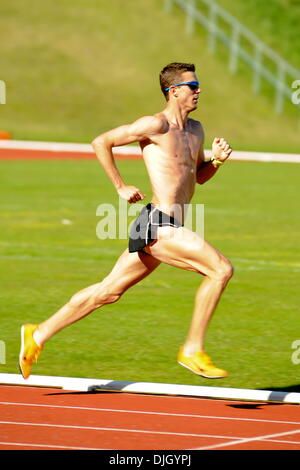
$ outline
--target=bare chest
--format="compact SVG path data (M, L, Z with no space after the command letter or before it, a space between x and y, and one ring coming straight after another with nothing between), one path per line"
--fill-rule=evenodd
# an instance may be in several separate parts
M174 162L180 165L188 166L192 166L196 163L200 144L200 137L194 133L188 130L181 130L177 128L171 128L166 134L162 136L160 144L161 145L161 149L168 158Z

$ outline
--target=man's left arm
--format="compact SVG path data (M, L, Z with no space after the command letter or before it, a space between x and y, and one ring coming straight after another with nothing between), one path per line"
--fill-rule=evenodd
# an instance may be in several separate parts
M216 173L218 169L227 159L230 155L232 151L230 146L224 138L215 138L212 145L212 156L209 161L205 161L205 158L203 145L204 139L201 140L202 143L199 152L197 170L197 181L199 184L203 184L209 180Z

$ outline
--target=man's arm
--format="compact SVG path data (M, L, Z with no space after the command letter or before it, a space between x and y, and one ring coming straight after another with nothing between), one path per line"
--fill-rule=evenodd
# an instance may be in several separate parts
M216 172L217 172L218 168L219 167L214 167L211 161L205 161L204 151L202 150L199 157L199 164L197 168L197 183L202 184L203 184L213 177Z
M118 146L127 145L134 142L140 142L154 135L161 133L166 132L164 121L160 117L152 116L145 116L131 124L118 127L102 134L95 138L92 143L93 148L100 163L103 167L107 175L112 182L118 192L119 196L131 203L144 199L145 196L137 187L128 185L125 183L120 174L115 163L112 148Z
M204 134L204 130L200 122L199 124L200 140L200 148L198 154L197 169L197 173L196 177L197 183L202 184L203 184L207 181L216 173L217 169L212 165L211 161L205 161L204 146L204 142L205 138Z
M209 180L217 171L220 165L222 165L229 156L231 154L232 150L227 142L222 138L215 138L213 142L212 149L212 159L209 161L205 161L203 143L199 151L199 156L198 160L199 164L197 168L197 181L199 184L203 184Z

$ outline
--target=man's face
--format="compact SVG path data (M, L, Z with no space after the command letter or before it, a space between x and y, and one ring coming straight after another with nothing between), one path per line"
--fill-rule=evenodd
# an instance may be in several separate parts
M199 95L201 92L200 86L196 87L192 85L191 86L187 85L180 85L172 88L177 100L180 100L180 104L188 108L188 112L194 111L197 107ZM193 72L183 72L180 76L178 83L187 82L198 82L197 75Z
M201 92L200 86L196 87L192 85L191 86L187 85L181 85L173 88L173 92L177 100L180 100L180 103L186 107L187 107L189 112L193 111L193 110L197 109L198 99ZM193 82L198 81L196 73L187 71L189 72L183 72L180 76L178 83L187 82Z

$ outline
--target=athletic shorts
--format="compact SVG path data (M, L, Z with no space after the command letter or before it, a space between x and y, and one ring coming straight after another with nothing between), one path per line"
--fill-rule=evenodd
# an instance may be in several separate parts
M178 222L175 218L169 215L162 212L153 205L154 204L149 203L142 209L140 214L134 222L130 232L129 241L129 252L143 251L143 248L155 241L157 238L157 227L163 226L182 227L182 224Z

